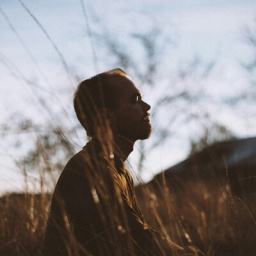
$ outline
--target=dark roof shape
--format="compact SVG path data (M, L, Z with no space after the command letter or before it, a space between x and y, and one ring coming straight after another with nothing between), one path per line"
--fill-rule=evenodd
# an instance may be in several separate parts
M184 172L188 172L194 169L201 170L212 169L216 170L224 168L233 168L239 166L253 167L254 169L256 166L256 137L251 137L253 138L238 139L227 141L219 142L207 147L201 151L194 154L185 160L165 170L164 172L166 175Z

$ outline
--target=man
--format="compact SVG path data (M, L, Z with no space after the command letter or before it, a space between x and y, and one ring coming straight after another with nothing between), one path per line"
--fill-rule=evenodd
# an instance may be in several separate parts
M165 255L162 244L164 240L161 235L147 225L136 201L132 177L126 169L124 163L128 156L132 152L134 144L137 140L143 140L149 138L151 131L150 116L149 112L150 106L142 100L141 93L126 73L120 69L114 69L91 78L80 83L74 96L74 107L79 120L91 138L87 145L68 162L57 183L53 196L43 249L43 255L156 255Z

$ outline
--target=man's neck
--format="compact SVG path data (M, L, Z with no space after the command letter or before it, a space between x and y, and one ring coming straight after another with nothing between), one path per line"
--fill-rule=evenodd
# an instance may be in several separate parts
M133 151L134 142L130 140L125 137L118 135L114 137L115 147L115 154L116 154L120 157L122 161L126 161L126 160L131 152Z

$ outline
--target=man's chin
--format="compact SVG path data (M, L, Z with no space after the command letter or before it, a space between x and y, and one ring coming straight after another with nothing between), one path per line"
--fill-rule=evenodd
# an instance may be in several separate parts
M142 127L141 128L143 129L134 130L130 133L123 134L119 134L126 138L131 140L131 141L144 140L149 138L151 134L152 130L152 127L150 123L147 123L147 125Z
M149 138L151 136L152 130L152 129L150 125L150 129L149 129L142 134L141 133L140 140L144 140Z

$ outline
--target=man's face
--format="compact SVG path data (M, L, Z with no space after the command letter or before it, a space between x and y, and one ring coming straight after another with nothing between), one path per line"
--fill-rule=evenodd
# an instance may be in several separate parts
M113 123L114 133L125 137L129 139L134 142L139 139L146 139L150 136L152 128L149 118L149 112L150 106L142 100L142 97L140 92L133 82L127 77L116 77L111 78L114 85L117 89L119 93L119 100L118 98L119 106L117 109L113 111Z

